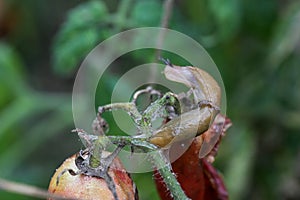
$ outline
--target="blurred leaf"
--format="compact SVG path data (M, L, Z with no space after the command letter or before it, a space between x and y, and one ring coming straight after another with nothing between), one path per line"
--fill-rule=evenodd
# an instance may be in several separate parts
M155 0L150 1L146 0L140 0L136 2L132 10L130 19L133 26L138 26L136 27L143 26L157 26L159 25L162 13L162 5L161 1Z
M106 33L100 29L105 23L105 18L108 14L105 4L101 1L90 1L80 5L69 12L67 19L63 26L56 37L53 48L54 52L53 54L54 68L56 72L66 75L73 71L78 65L79 63L86 55L102 38L103 40Z
M36 113L38 108L37 103L34 98L28 98L24 97L26 98L21 98L11 103L2 110L1 109L0 116L1 125L0 130L0 139L2 139L2 136L7 133L6 132L8 128L12 127L23 120L24 120L34 113Z
M54 135L59 133L59 131L66 127L69 127L73 122L70 103L68 101L67 103L61 104L59 108L53 113L44 119L39 121L36 125L29 129L27 133L21 133L24 135L19 136L19 140L16 140L11 147L7 149L3 152L1 152L0 157L0 163L1 175L2 177L9 176L12 174L16 167L18 167L20 163L22 163L27 156L31 153L39 146L46 143L47 139L48 139Z
M34 125L30 123L30 119L34 119L36 117L52 110L56 110L61 109L60 106L69 100L69 96L63 96L56 95L42 94L28 93L28 94L16 99L3 109L0 113L0 120L1 124L0 129L0 153L7 149L6 147L11 145L7 141L10 137L8 135L15 131L24 130L27 128L26 125L33 126L33 127L38 126L38 123L34 123ZM20 138L18 134L16 134L16 138ZM29 122L25 123L27 119Z
M209 3L209 7L213 15L217 27L217 31L221 40L226 40L234 37L238 30L241 18L240 0L229 0L225 1L221 0L210 0Z
M230 195L230 199L236 200L240 199L244 199L246 194L245 193L248 189L249 185L248 184L251 176L252 176L251 172L253 167L256 144L255 138L255 134L244 126L242 125L240 126L236 124L231 130L230 128L230 134L226 137L229 137L226 142L231 143L225 146L230 149L231 153L227 162L227 168L224 173L226 186Z
M8 45L4 43L0 42L0 86L1 84L0 91L0 107L2 102L5 100L3 99L9 96L5 93L7 92L11 93L13 91L14 95L23 94L26 87L26 83L24 77L23 66L21 61L17 54L13 49L13 48Z
M242 25L244 29L243 38L247 37L247 35L251 35L251 37L255 37L259 42L263 43L269 40L270 38L270 34L272 30L274 23L276 20L278 15L278 11L280 11L280 7L282 7L283 3L279 1L268 0L264 1L258 0L244 0L239 2L243 5L242 9L243 13L243 17L242 18L243 22Z
M300 3L298 2L294 2L296 3L291 4L287 7L283 16L280 20L275 30L274 31L274 35L272 40L271 47L269 54L268 61L269 67L276 68L299 46L300 42Z
M177 7L180 8L180 13L181 13L187 17L186 19L181 22L177 20L174 22L177 23L180 27L180 25L183 26L189 23L196 25L197 26L192 26L197 29L198 29L198 35L200 31L203 35L211 34L212 29L213 25L211 18L211 13L209 10L208 5L208 1L206 0L202 1L196 0L191 0L187 1L180 1L180 6ZM176 12L176 6L174 9L174 13L173 18L177 18L179 16ZM187 29L184 30L185 34Z

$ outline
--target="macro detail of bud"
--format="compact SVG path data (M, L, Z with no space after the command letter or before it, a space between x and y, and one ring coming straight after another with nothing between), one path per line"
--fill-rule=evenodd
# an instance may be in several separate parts
M158 156L150 156L164 183L156 181L158 188L163 189L159 191L162 199L217 199L228 200L228 194L221 178L210 162L214 161L220 141L226 130L231 124L221 113L221 90L217 82L207 72L196 67L184 67L167 64L164 72L167 79L186 85L190 90L186 93L176 94L170 91L164 94L151 88L138 91L134 94L132 102L120 102L99 106L97 116L92 125L94 134L90 134L84 130L79 128L74 129L73 132L77 132L86 149L79 152L76 156L69 159L61 166L52 179L49 189L50 192L69 198L92 199L111 199L115 200L126 199L137 199L134 184L116 157L125 146L130 146L132 154L136 152L148 153L154 151L159 152ZM111 135L106 135L108 128L108 124L102 115L105 111L124 110L131 117L137 128L139 137ZM171 166L169 161L161 151L156 151L162 148L167 149L176 144L180 144L187 139L195 139L187 151ZM159 97L150 103L141 113L136 102L139 95L144 93L155 94ZM159 128L153 129L152 123L161 118L169 120ZM112 153L105 152L110 143L117 146ZM180 112L176 112L179 108L176 103L180 103ZM69 167L65 163L72 163Z

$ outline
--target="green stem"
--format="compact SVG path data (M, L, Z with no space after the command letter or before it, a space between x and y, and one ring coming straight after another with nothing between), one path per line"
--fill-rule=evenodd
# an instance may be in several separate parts
M176 178L176 176L172 169L170 162L168 161L162 153L160 153L159 156L151 156L152 160L153 159L154 166L157 167L158 171L162 177L164 182L169 190L171 195L172 196L174 200L187 200L191 199L187 197ZM161 167L161 166L165 166L166 167Z
M98 109L98 111L100 115L105 112L107 111L118 110L123 110L127 112L132 118L137 126L140 126L141 121L142 117L142 116L137 109L135 105L135 104L128 102L124 103L117 103L109 104L102 106L101 105Z

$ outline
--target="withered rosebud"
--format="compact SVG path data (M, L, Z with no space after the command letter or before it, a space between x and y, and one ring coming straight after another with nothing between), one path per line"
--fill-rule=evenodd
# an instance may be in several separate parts
M115 199L106 182L103 178L93 176L89 176L82 174L75 175L67 172L70 171L76 172L79 170L75 164L75 160L78 155L73 155L65 160L62 165L58 168L52 177L49 186L48 191L66 198L92 200L92 199L111 200L115 200ZM118 158L115 158L112 163L108 171L109 176L111 177L119 200L134 200L138 199L136 187L130 176L126 171L123 166L121 162ZM105 156L109 155L109 152L103 152L104 157ZM66 174L61 172L66 171Z

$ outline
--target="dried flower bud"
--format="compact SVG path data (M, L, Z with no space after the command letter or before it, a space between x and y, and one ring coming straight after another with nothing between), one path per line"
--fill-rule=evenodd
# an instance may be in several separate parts
M82 174L75 175L67 172L70 170L77 173L78 169L75 164L76 155L74 155L69 158L65 160L61 166L57 169L50 182L48 190L49 192L69 198L78 199L83 199L87 200L92 199L111 200L115 200L112 193L109 189L105 180L101 178L89 176ZM108 172L114 183L116 188L116 192L119 200L133 200L138 199L137 192L135 185L130 176L126 171L118 158L115 158ZM107 152L103 152L104 156L110 154ZM58 184L57 182L57 178L60 175ZM66 173L61 174L65 169Z

